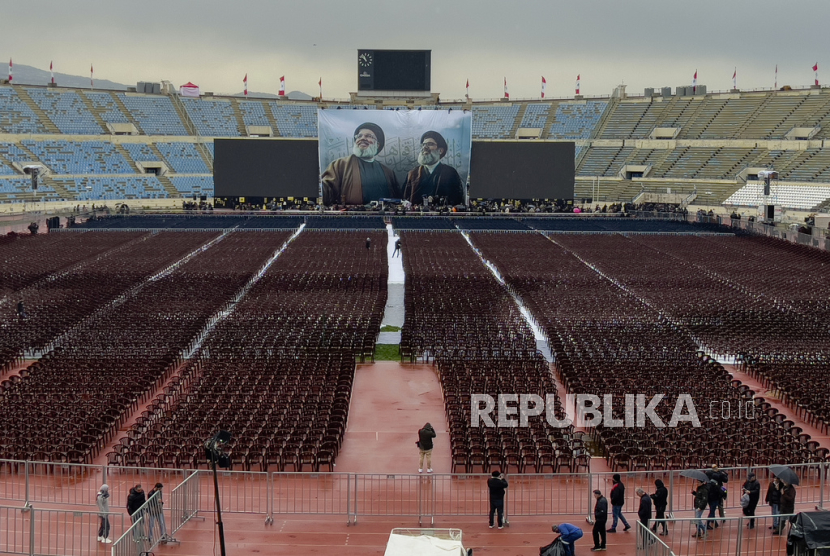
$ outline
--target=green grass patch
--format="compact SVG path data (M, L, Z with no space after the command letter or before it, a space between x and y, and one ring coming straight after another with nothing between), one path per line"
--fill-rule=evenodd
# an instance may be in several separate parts
M400 346L397 344L376 344L375 349L375 361L400 361Z
M380 332L396 332L401 331L401 327L398 327L390 325L384 325L380 330Z

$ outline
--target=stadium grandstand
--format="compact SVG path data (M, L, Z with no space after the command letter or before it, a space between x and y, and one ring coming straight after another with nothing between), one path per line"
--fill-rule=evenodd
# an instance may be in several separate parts
M597 489L607 498L620 478L627 488L621 503L635 534L608 535L608 551L619 555L784 554L792 513L830 509L830 303L828 218L822 213L830 204L830 89L805 90L627 95L623 85L606 97L484 102L394 98L296 101L212 96L182 98L169 88L147 93L4 84L0 86L0 486L0 553L128 556L215 553L214 517L236 553L381 555L390 527L460 527L476 554L534 554L550 541L550 522L588 523L577 554L587 549ZM472 114L472 142L565 143L575 146L572 199L473 199L470 206L413 209L397 200L358 207L323 207L320 199L271 198L222 210L214 184L215 157L224 139L314 140L321 136L322 111L437 110ZM779 474L798 494L780 522L762 499L755 514L743 512L742 488L760 480L764 494ZM664 536L636 524L639 487L652 494L658 479L669 488ZM506 531L491 531L488 479L494 471L507 473ZM128 516L122 509L139 483L148 491L158 482L165 487ZM709 530L691 492L705 483L714 493ZM98 492L107 483L111 498L108 532L99 531ZM436 431L430 462L424 456L427 421ZM32 167L42 168L33 190Z

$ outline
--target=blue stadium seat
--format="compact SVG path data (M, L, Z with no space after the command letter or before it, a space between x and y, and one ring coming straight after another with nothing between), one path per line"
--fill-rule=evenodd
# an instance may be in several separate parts
M104 131L75 91L51 91L44 89L26 89L27 95L43 110L46 115L58 128L63 134L90 135L101 135Z
M203 195L210 197L214 197L214 189L213 176L170 176L169 178L176 189L183 197L190 197L194 195L199 196Z
M269 104L277 124L280 135L286 137L317 137L317 107L312 105L289 105L272 102Z
M175 142L177 143L158 142L156 146L164 157L167 162L169 167L176 173L188 173L204 174L211 173L193 143Z
M189 98L183 98L182 100L190 118L195 125L200 135L211 137L236 137L240 136L238 125L232 108L231 101L208 100Z
M87 141L83 142L63 141L41 141L25 140L20 143L35 154L38 158L42 162L56 174L72 175L95 174L134 174L135 170L117 150L113 144L105 141Z
M103 120L108 123L129 123L129 119L126 116L120 109L109 92L90 92L83 93L91 102L94 109L98 111Z
M185 136L189 135L181 121L170 99L165 96L158 96L130 95L123 93L118 93L119 97L130 113L138 123L142 131L148 135L164 135Z
M28 105L18 97L17 93L12 87L0 87L0 131L7 133L20 134L40 134L48 132L39 119Z
M555 118L550 130L550 138L567 140L586 139L590 138L592 131L600 119L607 106L607 102L601 101L588 101L584 103L560 103L557 107Z

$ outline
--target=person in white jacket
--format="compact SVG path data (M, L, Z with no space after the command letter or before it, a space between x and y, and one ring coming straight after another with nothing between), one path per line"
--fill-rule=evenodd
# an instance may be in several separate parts
M110 528L109 515L110 511L109 502L109 485L103 484L98 491L96 500L99 512L100 523L97 540L100 542L109 543L113 541L109 538L110 534Z

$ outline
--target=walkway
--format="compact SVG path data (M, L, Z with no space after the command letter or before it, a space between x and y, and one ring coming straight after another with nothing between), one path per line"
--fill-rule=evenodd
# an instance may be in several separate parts
M418 451L415 445L418 430L428 421L432 424L438 435L435 442L433 468L438 473L450 473L451 453L441 388L437 375L431 365L402 365L396 362L376 362L378 363L357 366L352 394L352 405L341 451L338 457L336 471L355 473L417 473Z

